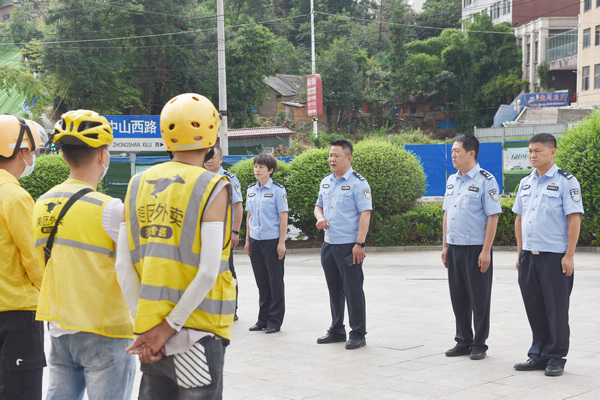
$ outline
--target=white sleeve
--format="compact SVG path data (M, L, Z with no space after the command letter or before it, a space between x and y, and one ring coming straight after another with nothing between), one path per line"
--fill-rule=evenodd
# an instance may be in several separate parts
M123 202L118 198L113 198L107 202L104 208L102 216L102 224L105 231L111 238L115 244L117 243L124 207Z
M131 259L131 255L129 249L127 225L126 222L121 222L120 225L116 250L117 250L115 266L118 281L127 304L134 318L136 314L140 288L140 279Z
M179 331L192 313L200 304L205 298L214 285L219 274L224 237L224 222L203 222L201 225L201 247L200 262L197 274L186 289L178 302L165 319L174 330Z

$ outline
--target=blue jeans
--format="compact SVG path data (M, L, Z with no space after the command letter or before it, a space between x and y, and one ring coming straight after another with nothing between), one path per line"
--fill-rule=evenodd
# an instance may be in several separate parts
M141 364L142 378L140 385L139 400L221 400L223 388L223 370L225 349L224 341L211 336L207 336L199 340L193 348L184 353L164 357L159 361L153 364ZM202 354L201 361L191 353L198 353L198 349ZM185 361L180 363L177 359Z
M111 338L87 332L79 332L74 334L57 337L51 337L51 349L49 359L49 370L50 374L47 400L78 400L82 399L87 386L87 395L90 400L102 400L109 399L113 400L130 399L132 394L132 390L135 373L135 358L124 351L132 343L134 339L125 339Z

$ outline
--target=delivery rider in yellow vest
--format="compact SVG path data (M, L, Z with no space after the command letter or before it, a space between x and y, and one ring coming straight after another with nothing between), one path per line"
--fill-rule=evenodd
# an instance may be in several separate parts
M45 364L43 327L34 317L44 269L35 252L31 227L32 222L33 200L30 194L20 186L18 179L32 173L35 162L35 152L42 143L40 135L32 123L15 115L0 115L0 320L0 399L35 400L42 398L42 375Z
M34 207L34 236L39 258L44 263L46 243L63 207L75 193L86 188L90 191L74 202L59 222L43 278L36 319L50 321L51 350L49 357L50 375L47 399L80 399L86 389L90 399L130 399L135 372L135 359L125 352L125 348L133 342L133 318L120 289L115 268L116 245L123 208L122 201L97 192L96 188L108 169L110 158L108 148L113 139L112 129L107 119L88 109L66 112L57 123L51 139L61 151L70 169L69 178L40 197Z
M203 165L211 147L215 145L220 124L220 116L211 102L201 95L188 93L176 96L165 105L160 116L161 135L168 151L172 152L173 160L152 167L134 176L130 181L125 202L126 222L122 224L119 239L117 269L128 302L133 302L129 292L134 292L138 297L136 305L135 332L138 336L128 352L139 355L143 374L140 389L140 399L222 399L222 379L225 347L230 341L230 327L233 321L236 301L235 281L229 267L231 228L231 186L224 177L206 170ZM129 253L122 251L128 243Z

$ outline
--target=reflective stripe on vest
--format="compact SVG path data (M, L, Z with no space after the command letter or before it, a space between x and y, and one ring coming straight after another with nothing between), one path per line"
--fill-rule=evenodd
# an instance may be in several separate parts
M77 241L68 239L58 238L54 238L54 244L59 244L64 246L71 247L95 253L106 255L110 258L116 258L116 253L108 249L101 247ZM49 237L46 237L35 240L35 248L41 245L45 246Z

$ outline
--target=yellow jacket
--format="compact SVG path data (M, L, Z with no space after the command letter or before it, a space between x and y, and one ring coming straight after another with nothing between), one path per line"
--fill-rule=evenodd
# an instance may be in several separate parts
M133 338L133 319L121 291L114 266L116 253L115 244L102 225L102 216L105 205L112 197L96 192L90 192L76 201L61 220L55 237L51 255L45 270L36 317L37 320L57 321L61 328L95 333L105 336L119 338ZM49 235L63 206L73 194L82 189L90 186L80 181L70 179L50 190L37 200L34 207L34 218L36 222L34 233L36 246L40 259L44 260L44 249Z
M140 334L162 322L173 308L197 273L200 260L201 239L200 224L203 213L218 182L224 178L199 167L176 162L167 162L151 168L133 177L129 185L125 205L132 259L141 280L141 286L134 331ZM229 268L230 244L230 229L225 229L225 244L222 250L219 273L213 288L192 313L184 325L189 328L211 332L230 340L230 328L235 310L235 282ZM230 227L231 206L229 206L225 226Z
M11 174L4 169L0 169L0 261L0 312L19 310L35 310L37 306L39 291L42 282L43 268L35 252L33 241L32 220L33 199L19 184L18 180Z

